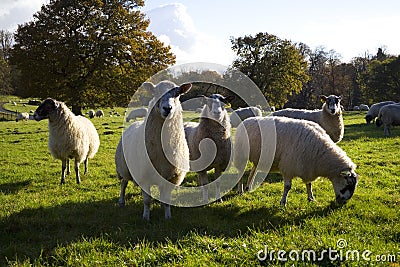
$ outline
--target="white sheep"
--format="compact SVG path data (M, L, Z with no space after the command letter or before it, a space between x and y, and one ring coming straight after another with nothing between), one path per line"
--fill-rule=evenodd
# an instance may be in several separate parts
M293 177L300 177L306 184L309 201L314 201L311 182L320 177L326 177L332 182L337 202L342 205L353 196L359 176L355 173L356 166L341 148L336 145L319 125L311 121L280 117L247 118L237 129L234 146L234 165L238 169L239 179L238 191L243 192L242 178L248 160L254 164L245 189L250 189L257 171L266 171L277 172L282 174L284 182L284 192L281 201L282 206L286 204Z
M231 154L231 127L228 113L224 107L228 103L233 100L234 96L229 96L225 97L219 94L213 94L208 97L204 97L206 103L203 108L200 116L199 123L193 122L184 123L186 138L189 148L191 164L190 169L198 173L198 184L201 186L208 184L207 171L214 169L214 177L218 178L227 167L229 163ZM200 143L207 139L213 142L216 146L216 154L208 156L201 154ZM203 202L208 203L208 188L203 186ZM216 186L216 199L220 201L220 185L217 179ZM205 154L213 150L209 147L204 149Z
M82 116L75 116L63 102L48 98L35 110L33 117L37 121L48 119L49 137L48 145L50 152L54 158L62 161L61 185L65 183L65 169L67 168L67 176L70 172L69 163L69 159L75 159L75 164L76 182L80 184L79 165L84 161L85 169L85 174L87 174L88 168L88 159L94 157L98 150L100 143L99 137L95 127L90 120Z
M235 128L244 120L250 117L262 116L262 110L257 107L246 107L244 108L239 108L233 111L230 117L231 126Z
M366 115L365 119L367 124L369 124L374 121L374 119L378 117L379 112L382 107L390 104L394 104L397 102L391 101L385 101L377 103L376 103L372 105L371 106L367 114Z
M147 108L138 108L133 110L132 110L126 118L126 122L129 122L131 120L136 120L138 118L144 118L147 114Z
M97 110L95 114L95 116L99 118L104 116L104 114L103 110Z
M148 109L149 111L144 121L136 121L125 130L120 140L116 150L115 159L117 175L121 180L121 191L120 198L118 202L119 206L125 205L125 192L129 179L141 186L142 190L144 207L143 216L145 220L150 220L150 207L151 203L150 188L153 185L158 186L160 193L160 199L164 206L165 218L169 219L171 215L170 207L171 193L175 185L180 185L189 169L189 151L185 136L182 115L182 109L179 98L183 94L189 91L192 85L189 83L178 86L169 81L162 81L155 86L151 83L145 82L142 86L153 95L153 99L150 101Z
M359 110L362 111L368 111L369 109L368 105L364 104L360 104L359 106Z
M353 111L360 111L360 107L358 106L354 106L353 109Z
M18 113L17 117L16 118L16 122L20 121L21 120L29 120L29 113L23 112L22 113Z
M93 110L89 110L87 113L89 117L90 118L94 118L95 116L95 111Z
M273 116L283 116L298 119L303 119L316 122L324 129L335 143L336 143L342 140L344 133L344 126L341 108L340 107L341 96L331 95L327 97L321 94L321 99L324 103L321 110L316 110L292 109L289 108L277 111L272 113Z
M380 110L376 122L376 124L379 128L379 126L384 125L384 136L388 137L389 136L391 135L391 129L390 131L391 126L393 126L400 125L400 105L396 103L397 104L391 104L383 106Z

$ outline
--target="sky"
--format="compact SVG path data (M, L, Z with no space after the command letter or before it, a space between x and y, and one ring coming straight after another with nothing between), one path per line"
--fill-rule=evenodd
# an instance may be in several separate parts
M177 64L196 62L207 62L230 65L235 56L231 48L230 38L248 35L254 35L259 32L267 32L275 35L282 39L305 43L312 49L322 46L326 51L333 50L340 54L342 62L349 62L354 57L361 56L366 53L375 54L379 47L383 47L388 54L400 55L400 36L397 29L400 24L400 0L384 0L380 1L364 0L340 0L332 1L310 0L297 1L293 0L249 0L245 1L231 0L145 0L145 6L141 9L151 21L149 28L161 41L171 46L172 51L177 57ZM14 31L18 25L32 20L33 14L40 10L41 5L49 2L49 0L0 0L0 29Z

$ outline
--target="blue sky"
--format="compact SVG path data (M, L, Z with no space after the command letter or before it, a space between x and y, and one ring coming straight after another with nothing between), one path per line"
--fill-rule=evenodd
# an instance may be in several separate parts
M335 1L307 0L300 1L288 0L273 1L267 0L249 0L245 1L231 0L145 0L145 7L141 10L146 12L151 19L150 29L158 35L162 41L171 45L173 51L177 56L177 63L183 63L201 61L213 62L227 65L231 63L234 56L230 48L230 36L236 37L259 32L267 32L295 42L302 42L314 49L319 46L323 46L327 50L333 50L342 55L342 62L349 62L352 57L363 55L366 51L374 55L379 47L385 47L388 53L400 55L400 36L397 29L400 24L400 0L364 1L339 0ZM37 12L42 4L49 0L0 0L0 29L16 30L16 25L31 20L33 14Z

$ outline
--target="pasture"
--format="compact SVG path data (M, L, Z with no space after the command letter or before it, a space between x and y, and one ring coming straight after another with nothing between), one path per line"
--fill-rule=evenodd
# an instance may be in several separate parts
M284 185L279 175L269 175L264 183L256 191L239 196L235 191L225 195L223 203L216 203L196 208L182 208L172 207L172 220L165 221L162 207L158 204L153 205L150 224L142 220L143 205L140 189L130 183L127 190L127 200L125 208L118 208L119 182L115 175L114 156L115 149L123 129L123 117L107 117L91 119L98 131L101 142L99 151L93 160L89 161L89 174L81 177L82 183L77 186L73 175L66 178L66 185L60 186L61 161L53 160L47 148L48 135L47 121L0 122L0 266L125 266L216 266L293 265L355 266L377 264L400 267L400 128L394 129L390 138L383 138L383 129L365 123L363 112L346 112L344 116L345 128L344 140L339 144L358 166L359 184L352 199L342 207L333 204L334 194L330 181L322 178L313 183L316 203L308 203L305 185L298 179L294 180L287 207L283 209L279 204ZM187 120L199 114L185 114ZM308 253L310 257L304 257L304 250ZM124 108L117 111L123 115ZM329 255L334 249L337 253ZM187 180L193 179L192 173Z

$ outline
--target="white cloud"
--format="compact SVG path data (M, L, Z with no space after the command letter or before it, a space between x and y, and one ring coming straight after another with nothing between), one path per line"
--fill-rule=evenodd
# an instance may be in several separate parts
M40 10L41 6L47 2L47 0L1 0L0 7L0 30L4 30L15 31L17 28L18 24L22 24L30 21L33 19L33 15Z
M208 35L197 30L193 21L186 8L183 4L176 3L162 6L153 9L146 12L147 16L150 20L149 30L153 32L159 39L167 45L170 45L172 52L176 55L178 64L193 62L206 62L217 63L225 65L231 64L233 57L233 53L230 48L229 40L222 40L214 36Z

